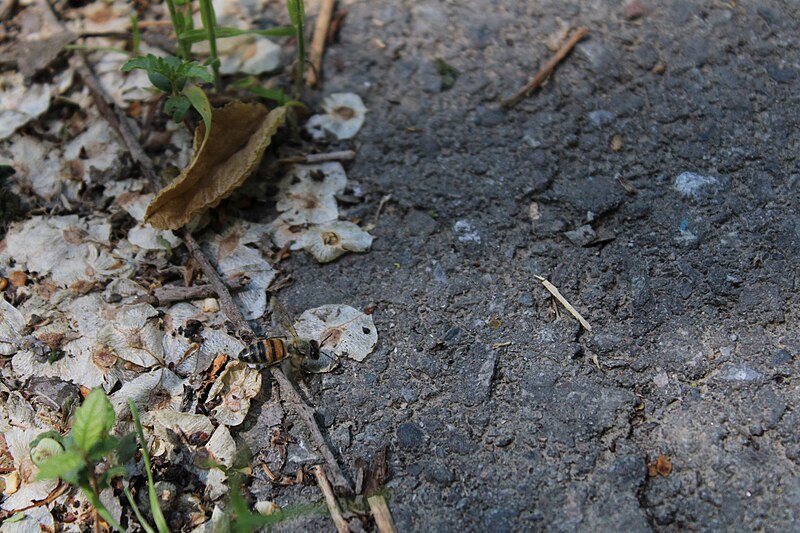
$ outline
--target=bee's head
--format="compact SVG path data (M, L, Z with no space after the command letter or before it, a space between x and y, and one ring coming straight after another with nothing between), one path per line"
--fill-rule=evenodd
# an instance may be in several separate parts
M320 345L318 341L314 340L307 341L305 340L299 340L296 347L297 349L298 355L315 360L320 357Z

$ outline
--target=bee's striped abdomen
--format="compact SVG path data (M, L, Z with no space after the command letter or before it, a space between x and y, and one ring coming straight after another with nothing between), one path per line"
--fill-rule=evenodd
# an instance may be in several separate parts
M288 355L284 343L280 338L267 338L252 344L240 352L238 358L246 363L255 364L264 364L269 365L277 363L283 360Z

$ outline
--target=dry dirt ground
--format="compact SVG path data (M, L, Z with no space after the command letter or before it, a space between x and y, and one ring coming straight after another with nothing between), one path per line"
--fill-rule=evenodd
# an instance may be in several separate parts
M327 52L325 92L355 91L369 107L368 121L354 144L359 154L348 175L366 188L371 201L347 214L371 218L382 195L393 195L378 221L372 251L320 267L305 255L288 263L296 282L283 293L293 312L331 302L378 306L374 315L381 337L378 351L361 364L346 364L334 374L308 380L321 419L345 466L389 444L391 508L400 531L787 531L796 529L800 499L798 420L798 254L800 247L798 148L798 6L793 2L658 1L644 17L627 21L621 1L376 1L350 4L340 43ZM544 42L561 28L558 19L571 26L587 25L590 32L544 88L510 111L499 110L498 101L520 87L551 54ZM589 333L555 303L533 275L549 278L592 324ZM462 73L453 87L445 91L434 60L442 58ZM669 456L673 469L666 475L648 476L648 466L661 454ZM293 530L331 526L320 521L286 527ZM298 502L315 497L308 487L295 493ZM269 494L268 484L257 480L253 493Z
M345 303L361 310L372 306L379 337L378 349L362 363L344 362L335 372L300 379L345 473L355 478L357 458L373 458L385 444L392 474L385 491L399 531L604 531L796 531L800 500L798 419L800 344L797 255L800 251L800 171L797 167L800 79L800 8L795 1L651 1L642 17L626 19L623 1L374 0L342 3L348 14L338 42L325 54L325 84L311 99L337 92L359 93L370 112L357 138L314 149L358 151L347 173L367 200L346 205L341 217L371 223L383 198L391 194L377 218L372 249L323 266L301 252L280 264L295 282L279 293L293 314L324 304ZM553 53L547 43L564 41L564 28L586 26L590 31L544 87L511 110L500 109L499 101L519 89ZM235 439L260 457L270 456L270 426L282 421L267 385ZM275 486L259 468L248 495L286 505L320 501L316 486ZM289 475L309 457L303 425L287 410ZM588 332L554 300L534 276L547 277L592 325ZM279 527L283 531L333 530L329 517L310 515ZM274 205L259 202L251 221L270 222L275 216ZM442 81L439 58L461 72L452 87ZM179 483L168 465L158 465L157 477Z

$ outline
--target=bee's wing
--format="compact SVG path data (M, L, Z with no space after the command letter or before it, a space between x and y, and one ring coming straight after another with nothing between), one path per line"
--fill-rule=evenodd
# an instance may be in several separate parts
M291 337L291 342L294 348L297 348L299 344L299 338L292 321L288 313L282 303L274 295L271 300L272 309L273 313L273 317L284 331Z

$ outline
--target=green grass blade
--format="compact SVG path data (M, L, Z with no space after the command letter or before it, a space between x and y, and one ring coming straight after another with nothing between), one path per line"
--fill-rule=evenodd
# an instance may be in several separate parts
M136 517L143 529L148 533L156 533L155 529L146 521L135 502L133 497L128 488L126 486L124 489L124 493L130 505L133 510Z
M133 401L129 399L128 401L136 430L140 443L146 472L148 481L148 489L152 515L159 533L169 533L169 529L165 518L161 510L155 490L147 444L144 435L143 430L136 407Z
M217 27L215 30L215 35L217 39L234 37L242 35L257 35L265 37L287 37L295 35L295 30L291 27L280 27L261 30L246 30L230 27ZM180 38L191 43L195 43L207 40L208 36L204 29L192 29L181 33Z

